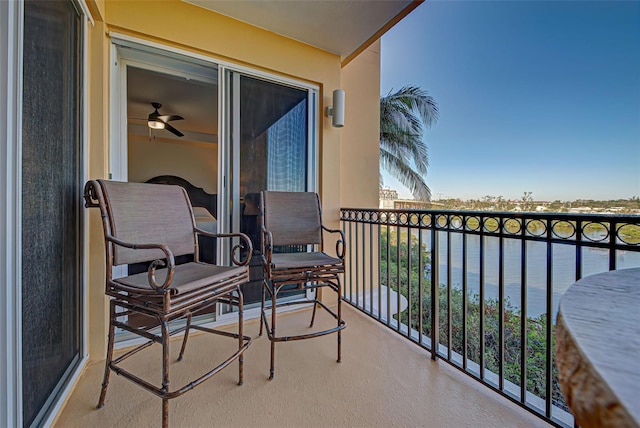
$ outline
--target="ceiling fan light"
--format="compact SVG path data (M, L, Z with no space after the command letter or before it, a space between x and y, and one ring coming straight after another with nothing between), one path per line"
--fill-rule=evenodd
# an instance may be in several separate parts
M163 122L156 120L149 120L148 123L149 128L156 129L163 129L165 128L165 124Z

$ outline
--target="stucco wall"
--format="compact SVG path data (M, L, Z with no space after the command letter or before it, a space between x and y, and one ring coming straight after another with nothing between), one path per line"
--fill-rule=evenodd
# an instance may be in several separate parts
M380 88L380 42L378 40L342 69L342 85L346 92L345 111L345 125L342 131L341 142L341 185L340 189L341 197L340 201L342 207L364 208L374 208L378 207L379 191L379 124L380 110L379 106Z
M88 68L87 73L89 77L87 90L89 99L87 136L88 142L88 168L87 175L89 179L104 178L108 177L108 123L109 111L108 107L109 75L109 64L107 59L109 50L108 41L105 37L105 25L101 22L96 21L94 26L89 26L88 35ZM89 227L88 239L86 301L88 325L85 325L85 336L88 342L87 347L90 358L97 359L105 352L105 343L108 326L108 301L105 297L105 250L101 219L98 210L91 209L87 211Z
M109 173L109 95L110 31L207 56L214 60L220 60L316 84L320 88L319 123L319 188L322 199L324 220L331 227L338 227L342 171L340 143L343 129L332 128L329 119L322 114L326 105L330 105L331 91L341 87L341 68L338 56L177 0L153 1L134 1L102 0L93 5L100 11L103 21L89 28L89 125L89 178L107 178ZM89 353L91 359L103 359L106 350L107 316L107 300L104 296L104 247L98 213L92 212L90 216L88 267L88 327ZM328 242L329 249L334 243Z
M105 4L105 0L85 0L90 12L94 22L103 22L104 18Z

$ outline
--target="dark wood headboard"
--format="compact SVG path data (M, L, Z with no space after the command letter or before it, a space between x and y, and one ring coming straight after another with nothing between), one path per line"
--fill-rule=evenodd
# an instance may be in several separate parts
M202 207L208 210L213 216L217 218L217 195L208 193L202 188L195 186L188 181L180 177L169 175L161 175L147 180L147 183L175 185L181 186L187 191L193 207Z

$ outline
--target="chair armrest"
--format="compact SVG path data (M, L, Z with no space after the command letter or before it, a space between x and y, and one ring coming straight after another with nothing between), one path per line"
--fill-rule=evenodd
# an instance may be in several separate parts
M99 202L99 195L96 193L102 194L97 181L91 180L85 184L83 197L85 201L85 208L100 207Z
M263 237L262 242L262 254L263 264L267 270L268 277L270 277L272 260L273 243L272 245L273 240L272 233L268 230L262 224L261 229Z
M340 234L340 238L336 243L336 255L342 260L344 260L345 253L345 249L346 241L345 236L342 230L336 229L330 229L322 225L322 229L327 232L330 233L338 233Z
M234 233L222 234L209 232L205 230L196 227L194 230L197 234L214 238L239 238L244 241L244 245L242 244L235 245L232 249L232 262L239 266L244 266L248 265L252 257L253 251L253 247L252 243L250 239L246 234L242 233ZM247 255L244 261L239 261L236 257L236 251L240 251L243 247L247 249Z
M141 249L159 249L163 251L168 262L168 268L167 277L162 285L158 284L155 277L156 270L158 266L163 267L167 265L164 260L159 259L152 261L148 269L148 280L151 287L158 291L163 290L169 287L173 278L175 267L175 260L173 254L167 245L163 244L135 244L123 241L107 235L106 240L116 245L134 250Z

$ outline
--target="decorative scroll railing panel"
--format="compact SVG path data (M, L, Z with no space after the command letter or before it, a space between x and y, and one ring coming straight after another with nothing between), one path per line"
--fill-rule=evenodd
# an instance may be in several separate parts
M509 399L557 426L573 426L574 422L559 388L554 360L555 322L559 300L570 285L582 277L605 271L640 266L640 216L624 215L591 215L457 211L354 209L343 208L341 212L342 227L348 243L343 297L347 302L431 352L432 359L442 359Z

